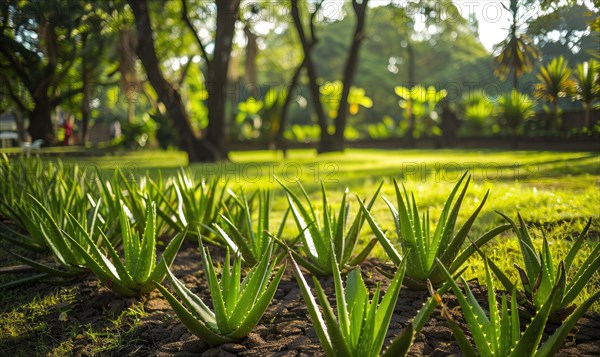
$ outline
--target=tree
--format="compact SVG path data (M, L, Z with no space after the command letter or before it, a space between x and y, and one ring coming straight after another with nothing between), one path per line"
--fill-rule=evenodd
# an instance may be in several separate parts
M206 48L197 33L189 17L186 0L182 0L182 17L186 25L192 32L207 66L207 77L206 86L208 90L208 125L204 139L200 139L194 132L180 94L173 84L169 83L162 72L153 39L154 34L150 20L150 13L145 0L128 0L128 4L134 13L138 40L137 53L146 71L148 79L173 121L179 135L179 146L188 153L190 162L207 161L215 161L227 159L228 155L225 145L225 104L227 80L227 74L235 24L240 3L236 0L229 1L225 0L217 0L216 31L213 56L209 58Z
M320 98L320 90L316 70L312 56L312 50L317 41L314 30L314 22L311 20L311 40L309 41L304 30L298 6L298 0L292 0L292 17L301 42L305 58L304 62L307 69L310 85L310 90L313 96L313 105L317 114L318 123L321 131L321 138L318 149L319 153L339 151L343 151L344 147L344 132L346 127L348 112L348 97L358 65L358 56L361 43L365 36L364 31L366 16L368 5L368 0L359 1L357 0L352 0L352 8L356 16L356 24L350 47L343 72L340 102L333 126L333 132L329 131L329 123L325 114ZM310 18L314 18L313 14Z
M68 80L69 72L78 59L82 43L81 39L87 32L86 21L90 19L89 9L81 1L63 0L51 1L32 0L28 1L4 1L2 5L2 31L0 35L0 78L7 84L10 97L19 110L29 116L28 131L32 140L42 139L47 146L56 142L51 113L57 105L76 94L82 92L83 88L73 86ZM21 95L20 86L26 90L26 95Z
M182 6L182 19L193 34L207 67L206 85L208 92L207 104L208 108L208 126L206 132L206 139L215 152L215 160L227 159L228 152L225 146L226 104L226 90L228 83L227 77L236 21L237 21L240 4L240 0L217 0L216 29L214 39L214 50L211 58L188 15L187 0L181 0Z
M589 62L578 64L575 71L575 76L574 99L582 102L585 111L584 122L584 127L591 129L592 124L590 118L591 103L597 98L600 98L600 63L594 60L590 60Z
M567 3L563 5L555 7L550 10L543 13L528 23L527 34L532 38L542 54L544 63L549 62L552 58L562 55L571 63L588 60L591 52L598 49L598 40L590 30L590 22L599 16L598 10L590 10L584 2L578 1L571 1L571 4Z
M504 81L512 70L513 76L513 89L518 90L519 79L523 74L531 71L534 67L535 61L540 54L533 44L531 40L526 34L522 33L521 28L524 24L523 20L519 12L520 5L518 0L510 0L509 8L504 4L501 5L512 15L512 22L510 28L510 32L507 38L496 46L496 50L499 50L499 54L496 58L497 67L494 74Z
M182 149L187 152L190 162L201 161L215 160L216 150L207 146L205 142L198 139L195 135L186 112L180 95L173 85L166 80L161 69L154 45L153 36L153 32L150 20L149 10L145 0L140 1L128 0L129 5L134 14L138 41L136 52L142 63L146 71L149 81L156 92L160 100L165 106L168 114L174 122L180 136L179 144Z
M547 100L552 105L552 114L548 126L550 130L555 130L559 115L558 104L559 98L566 97L570 92L574 84L571 78L571 70L568 66L568 62L561 56L554 59L546 66L541 67L539 72L537 75L538 83L536 84L534 92L536 97Z

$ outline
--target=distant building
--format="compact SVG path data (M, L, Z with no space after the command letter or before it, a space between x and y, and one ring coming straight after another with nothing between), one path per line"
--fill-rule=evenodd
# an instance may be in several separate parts
M0 132L10 131L17 132L18 130L16 119L15 115L13 111L9 111L0 115Z

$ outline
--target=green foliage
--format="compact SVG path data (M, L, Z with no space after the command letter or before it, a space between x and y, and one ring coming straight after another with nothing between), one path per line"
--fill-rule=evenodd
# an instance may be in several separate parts
M587 103L589 103L600 96L600 62L591 59L590 61L578 64L575 70L575 84L574 99Z
M534 93L539 98L547 100L552 103L556 103L558 99L566 96L571 93L574 84L571 78L571 71L566 60L561 55L560 57L555 58L546 66L541 67L537 76L538 82L535 87Z
M359 268L355 268L348 274L344 288L339 267L334 257L331 269L333 273L337 311L337 318L319 281L313 275L313 281L317 294L318 304L294 258L290 255L294 272L319 340L327 356L378 356L383 346L388 328L399 293L406 266L405 262L399 267L380 302L380 287L378 283L373 298L369 300L369 292L365 285ZM394 340L389 348L391 353L383 355L405 355L411 345L414 332L412 323Z
M169 193L169 189L164 182L160 174L155 181L147 175L136 177L135 172L126 169L116 168L113 173L112 180L102 180L101 176L98 172L94 181L95 185L90 185L90 191L95 190L98 194L99 199L104 203L101 211L108 221L115 222L119 220L120 214L123 208L132 221L132 225L139 233L143 230L145 225L147 214L147 206L149 202L157 202L157 210L161 219L156 219L156 231L158 236L166 233L169 227L167 216L164 212L172 209L169 202L165 198Z
M212 302L213 310L206 306L204 302L190 291L184 284L168 272L172 287L181 298L181 302L164 287L156 282L157 287L172 306L182 323L194 334L200 337L211 345L217 345L240 340L247 336L259 321L272 299L286 267L282 267L272 276L276 263L271 260L273 249L273 243L269 245L268 253L263 256L258 264L248 271L240 284L242 259L237 253L231 265L229 250L226 255L221 275L219 280L208 249L201 244L200 245L205 274L208 282Z
M240 253L245 263L253 267L264 255L269 253L269 250L272 243L272 236L268 233L270 232L271 200L271 193L268 189L263 191L257 191L249 201L242 190L241 194L241 198L234 197L238 199L239 211L237 215L231 214L225 215L220 213L222 225L213 222L214 230L214 234L230 248L233 252ZM278 229L276 236L281 238L284 228L289 211L289 208L285 213ZM257 206L258 214L256 221L253 218L253 214L256 210ZM258 206L254 205L254 201L258 201Z
M275 135L279 127L282 108L288 92L274 87L268 90L264 95L263 100L261 100L250 97L244 101L238 103L238 112L235 118L236 126L232 129L237 140L247 140L258 139L264 142L271 140Z
M125 121L122 125L122 135L115 139L116 140L116 144L121 145L129 149L141 148L147 146L150 140L155 137L156 127L156 123L149 114L144 114L141 119L130 122Z
M357 256L353 255L365 217L364 213L359 211L352 222L350 228L346 231L346 227L349 220L349 203L347 203L347 188L344 192L337 215L333 207L329 206L325 185L321 182L322 205L322 222L319 216L303 186L298 181L297 183L304 199L304 202L290 189L278 180L280 184L287 193L287 200L298 229L300 231L301 245L291 253L299 263L314 274L321 276L328 276L333 273L331 263L333 259L339 264L339 269L343 269L348 265L355 265L364 260L376 243L377 239L372 239ZM363 210L367 211L371 209L383 183L381 183L369 203Z
M316 125L292 125L290 129L285 131L284 136L287 139L293 141L306 143L318 141L320 136L320 131L319 126L315 124Z
M424 87L426 86L419 85L410 88L399 86L395 88L395 93L401 98L399 105L403 110L403 117L408 120L412 114L415 118L416 123L416 137L435 135L441 135L439 127L440 122L438 113L435 111L435 107L441 100L447 96L447 91L443 89L438 91L434 86Z
M483 91L477 91L470 94L470 96L463 99L464 114L464 120L465 120L461 126L461 131L470 135L474 135L491 134L492 130L489 129L494 125L492 121L494 112L494 105L490 97Z
M61 202L41 201L27 193L28 206L32 225L38 225L28 228L32 231L36 230L52 254L56 264L45 264L9 251L17 259L41 272L44 275L37 278L50 277L68 278L88 272L83 256L73 248L73 238L69 237L69 232L73 233L82 229L91 232L97 228L96 219L98 206L95 207L89 216L87 210L75 210L81 214L75 216L64 210ZM81 235L77 235L74 239L82 239L77 243L87 245Z
M472 346L466 337L464 331L452 318L448 310L443 303L439 293L431 292L442 307L442 315L446 318L461 349L466 356L531 356L542 357L554 355L577 321L594 302L600 298L599 290L583 304L540 346L541 341L550 313L565 282L565 273L564 266L560 265L556 283L549 292L549 298L540 308L523 333L521 334L516 291L512 290L510 302L510 315L506 294L502 293L501 309L498 309L494 287L486 258L485 262L486 272L486 286L488 294L489 317L474 296L464 278L460 279L467 295L464 295L442 262L438 260L444 274L458 300L477 349Z
M511 92L506 94L499 98L497 109L497 114L502 124L511 130L512 135L517 134L525 121L531 118L536 114L534 109L536 104L528 95L519 92L513 89Z
M456 272L475 251L471 246L461 251L463 245L471 228L487 199L489 190L485 195L477 207L460 229L455 232L458 215L471 178L466 172L458 182L448 197L438 220L435 231L431 232L429 213L419 215L414 193L409 196L403 184L401 190L396 180L394 180L398 209L388 200L384 197L392 215L396 228L396 232L401 248L400 253L384 231L383 232L367 209L361 201L361 207L374 233L393 263L399 266L404 260L408 260L406 276L403 283L410 289L426 289L426 281L431 281L435 286L439 286L444 280L444 275L436 259L440 259L444 264L449 266L452 273ZM494 228L476 240L478 246L484 245L497 235L507 230L511 226L505 225ZM455 201L455 197L466 176L466 182Z
M343 84L340 80L332 82L327 82L320 86L320 97L324 107L325 111L330 119L335 119L339 108L343 88ZM365 89L353 86L351 86L347 101L349 107L348 111L350 115L354 115L358 114L361 106L365 108L370 108L374 105L372 99L366 95Z
M553 256L550 250L548 241L544 235L542 248L541 252L536 252L531 236L522 217L518 214L519 226L509 217L502 215L511 226L517 236L524 265L524 269L515 263L514 265L519 273L526 300L520 303L532 311L539 311L550 298L554 286L561 283L560 289L556 293L555 300L550 311L552 318L562 321L569 316L576 307L573 302L600 268L600 244L597 244L587 257L582 265L577 270L573 266L573 262L581 249L592 222L591 219L572 245L565 259L556 264ZM510 291L517 288L506 275L492 260L488 262L494 273L500 280L506 289ZM566 275L565 281L560 281L560 273L563 269Z
M147 204L145 228L142 236L131 227L129 219L123 208L120 212L120 221L124 254L124 260L119 256L114 246L106 238L101 230L96 229L93 222L97 222L97 215L93 221L89 230L81 226L74 233L74 237L67 236L71 243L71 247L83 257L87 266L100 281L118 294L125 296L139 296L155 289L154 282L160 283L166 276L168 267L172 264L187 232L184 230L172 238L161 257L160 262L156 265L156 206L153 202Z

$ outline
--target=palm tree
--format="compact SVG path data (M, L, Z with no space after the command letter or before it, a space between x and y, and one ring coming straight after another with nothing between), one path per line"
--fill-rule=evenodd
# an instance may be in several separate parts
M520 28L523 24L519 15L519 6L517 0L511 0L509 8L502 4L506 10L510 12L512 16L512 22L509 35L504 41L496 45L496 50L500 50L499 54L496 58L497 66L495 71L495 75L502 80L506 79L511 71L513 72L513 88L518 91L518 84L519 78L525 73L529 72L534 68L535 60L539 57L539 53L528 36L520 32Z
M571 75L572 72L568 65L567 61L561 55L560 57L555 58L546 66L541 67L539 72L537 75L538 82L535 87L534 92L536 97L547 100L552 105L552 115L550 119L549 126L550 130L555 130L558 119L558 102L559 98L567 96L571 91L574 84Z
M584 127L586 128L591 127L592 123L590 121L590 114L591 104L594 99L600 97L600 63L594 60L591 60L577 65L575 72L575 82L574 99L582 102L585 112Z

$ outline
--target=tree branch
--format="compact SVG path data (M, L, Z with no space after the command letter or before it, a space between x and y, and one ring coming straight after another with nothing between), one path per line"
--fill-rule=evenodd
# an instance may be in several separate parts
M1 36L0 47L0 53L2 53L8 61L10 63L11 67L16 73L24 83L28 87L30 87L33 81L18 59L14 56L13 52L6 48L5 44L12 40L5 38L5 36Z
M191 58L188 58L188 60L180 75L180 77L177 83L177 88L180 88L185 80L187 76L187 74L192 62Z
M203 43L196 31L196 30L190 20L188 15L187 0L181 0L182 8L182 19L190 30L194 37L201 51L201 54L207 64L207 67L210 67L211 60L209 58L207 52Z
M310 25L311 45L314 46L318 41L318 39L316 35L315 26L315 21L314 21L318 12L322 6L324 0L320 0L316 5L315 10L311 13L310 20Z
M26 112L26 113L30 112L30 111L15 92L11 84L10 83L9 79L4 73L0 72L0 77L5 84L6 84L6 88L8 88L8 94L12 100L19 108L22 112Z

